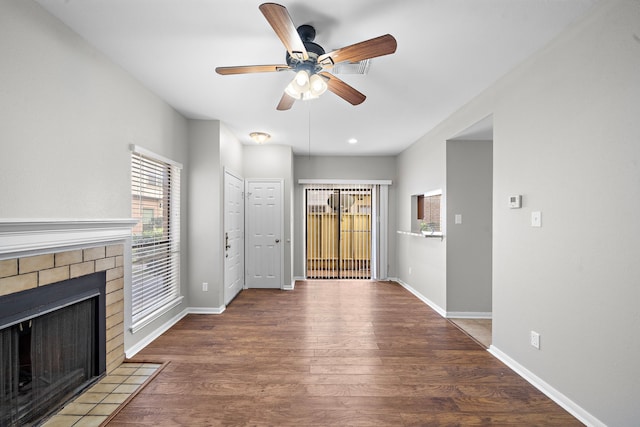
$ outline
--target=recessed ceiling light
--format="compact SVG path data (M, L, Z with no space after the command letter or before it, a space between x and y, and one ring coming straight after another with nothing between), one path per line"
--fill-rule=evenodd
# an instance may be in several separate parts
M350 144L355 144L359 141L355 138L351 138L346 141Z

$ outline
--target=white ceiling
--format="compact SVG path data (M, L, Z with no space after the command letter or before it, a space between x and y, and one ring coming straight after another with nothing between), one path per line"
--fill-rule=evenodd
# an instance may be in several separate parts
M326 155L391 155L403 150L511 69L544 45L588 10L597 0L329 0L313 2L306 0L283 0L295 25L310 24L317 28L316 42L327 51L389 33L397 39L398 47L395 54L373 59L368 75L342 75L338 76L368 97L363 104L354 107L329 91L318 100L296 103L290 111L275 111L283 90L293 76L292 72L221 76L213 70L218 66L272 64L285 63L285 49L259 10L260 0L36 0L43 6L188 118L221 120L244 144L252 144L248 134L253 131L265 131L272 135L271 144L291 145L297 154ZM358 138L358 144L347 144L348 138Z

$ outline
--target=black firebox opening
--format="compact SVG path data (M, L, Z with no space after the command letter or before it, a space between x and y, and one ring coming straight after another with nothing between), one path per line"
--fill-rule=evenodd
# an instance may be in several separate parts
M105 294L106 274L101 272L5 296L0 297L0 427L19 425L32 425L67 401L71 397L103 374L106 368L106 337Z

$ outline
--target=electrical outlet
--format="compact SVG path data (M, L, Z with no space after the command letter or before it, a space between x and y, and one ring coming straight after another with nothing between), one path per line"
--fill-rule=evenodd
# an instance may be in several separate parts
M534 331L531 331L530 336L530 344L537 349L540 349L540 334Z
M207 282L203 282L202 285L202 291L207 292L208 290L208 284Z

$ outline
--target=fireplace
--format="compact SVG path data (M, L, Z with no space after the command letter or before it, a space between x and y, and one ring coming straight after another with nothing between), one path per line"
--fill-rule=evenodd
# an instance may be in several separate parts
M11 330L0 335L0 367L5 365L4 356L5 340L17 343L19 368L17 380L18 394L34 386L34 376L42 377L38 367L25 362L34 359L33 343L41 337L45 343L61 332L72 332L73 328L59 325L84 325L93 323L94 316L98 324L75 332L79 340L74 347L96 349L97 359L72 369L62 376L85 377L112 373L125 359L124 345L125 315L124 288L130 274L130 256L125 248L130 245L131 228L137 221L128 219L108 219L104 220L0 220L0 329ZM41 328L39 317L54 315L84 320L59 319L58 326L49 326L54 330ZM68 362L79 352L74 350L72 358L54 356L65 349L53 349L44 357L48 360L60 360ZM6 401L2 387L8 387L0 372L0 401ZM29 303L18 301L21 295L28 295L27 301L39 300L34 307L28 308ZM7 423L0 417L0 426L24 424L15 422ZM59 314L55 307L72 310L66 314ZM97 280L100 284L78 285L86 280L90 282Z
M84 388L93 383L105 370L105 272L100 272L0 297L0 307L4 308L0 316L0 426L29 424L45 416Z

